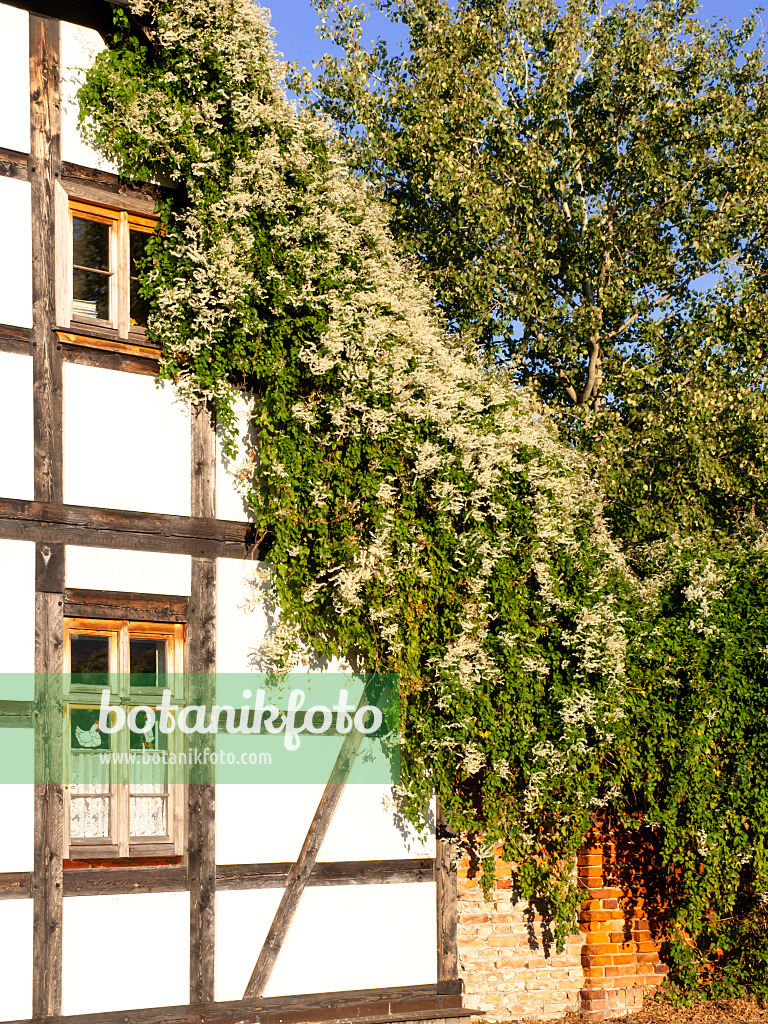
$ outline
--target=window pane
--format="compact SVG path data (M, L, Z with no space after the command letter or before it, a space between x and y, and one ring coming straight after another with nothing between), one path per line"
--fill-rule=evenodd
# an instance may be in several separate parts
M73 315L86 316L109 321L109 276L81 270L73 269Z
M151 235L145 232L131 230L130 236L130 325L146 326L149 309L149 301L139 296L139 287L137 263L144 256L146 244Z
M72 633L70 637L71 671L73 677L72 681L73 685L89 685L103 687L109 687L108 673L109 669L109 637L77 634ZM74 678L74 676L85 676L88 678Z
M73 264L80 267L109 273L109 225L79 217L73 217Z
M158 639L139 639L131 637L130 642L130 658L131 686L138 686L161 687L165 684L167 640Z
M70 819L70 838L75 839L98 838L108 838L110 834L109 824L110 802L109 797L77 797L73 795L71 800Z
M109 737L100 733L98 727L99 710L94 708L72 708L70 714L70 763L71 767L70 790L70 834L72 838L105 838L109 837L110 779L110 765L102 763L101 755L110 749Z
M109 292L110 270L109 247L109 225L74 216L73 221L73 314L109 320L110 316L109 311Z
M167 819L167 798L163 796L136 797L130 796L130 833L131 837L146 836L164 836L168 834Z

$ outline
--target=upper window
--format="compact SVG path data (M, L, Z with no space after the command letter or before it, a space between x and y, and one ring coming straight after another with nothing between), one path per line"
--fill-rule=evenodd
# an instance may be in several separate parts
M65 729L68 765L66 857L86 859L182 855L183 787L173 782L168 764L177 735L162 732L139 708L159 705L164 689L170 689L176 706L183 704L183 625L111 620L67 618L64 631ZM104 689L109 691L109 707L120 708L130 719L132 710L136 731L122 729L110 734L100 732L99 721Z
M68 229L65 254L59 256L66 265L59 276L59 326L88 325L114 331L122 338L143 335L147 323L148 303L139 293L138 264L145 251L147 240L155 230L156 222L149 218L96 206L80 201L68 200Z

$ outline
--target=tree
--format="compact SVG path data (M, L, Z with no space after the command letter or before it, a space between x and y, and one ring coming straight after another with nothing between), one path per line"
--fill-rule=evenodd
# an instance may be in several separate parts
M141 274L152 309L147 330L163 347L162 374L194 401L212 401L226 433L233 388L251 391L257 437L246 488L260 531L272 541L264 575L281 613L264 655L285 668L308 650L355 659L361 668L398 673L402 680L404 810L418 823L434 790L454 828L470 842L475 831L504 842L526 896L546 895L562 936L580 899L572 884L573 855L597 813L662 828L664 855L681 881L675 917L683 933L723 949L716 921L768 891L768 793L762 767L768 757L764 712L768 689L764 549L749 551L747 513L760 514L762 495L743 484L757 465L765 425L753 419L762 296L748 267L706 308L717 344L699 344L696 296L679 294L674 316L655 317L648 299L630 326L625 369L590 304L552 305L562 371L579 380L564 323L599 332L598 357L587 346L581 372L604 377L579 406L559 401L555 418L515 376L535 383L553 402L562 387L551 353L496 366L471 341L445 333L417 271L420 253L404 259L387 228L388 212L349 171L327 122L285 100L265 14L246 0L131 0L141 33L117 10L114 40L89 72L79 99L94 143L130 176L170 175L178 186L162 204L162 230L152 238ZM668 428L679 417L679 436L707 470L721 455L702 454L712 399L725 431L715 442L735 466L740 445L748 463L726 481L736 498L721 516L717 487L702 497L693 475L694 515L679 541L659 547L653 512L631 532L612 503L613 526L643 573L634 577L607 528L589 460L575 440L614 466L614 490L629 473L627 508L640 508L625 437L654 440L666 462L650 504L665 511L668 541L678 480ZM500 303L491 318L467 315L467 329L489 346L504 324ZM588 224L557 242L577 257L594 233L591 204L584 201ZM520 224L534 238L536 207L520 202ZM543 306L546 297L541 282L517 291ZM692 413L686 390L692 373L703 396ZM521 162L532 185L545 173L531 160ZM755 942L737 965L754 976ZM660 235L675 252L677 226ZM662 394L651 385L660 354ZM586 15L574 22L582 33L595 27ZM445 214L445 237L462 239ZM485 287L470 258L468 274ZM647 263L662 243L642 250Z
M337 126L346 158L389 210L391 229L435 294L449 331L473 340L549 403L568 442L592 456L592 471L600 481L611 531L638 577L627 655L627 696L615 752L620 762L604 812L613 822L652 826L670 877L672 955L682 984L697 986L696 963L707 963L714 991L734 992L741 984L765 995L765 909L768 886L762 839L768 829L768 796L764 767L768 742L762 710L768 697L768 608L764 581L768 565L768 90L762 38L748 51L754 19L737 30L697 22L695 0L614 5L606 12L591 0L558 3L516 0L372 0L374 6L407 29L406 47L392 54L382 40L363 48L363 8L319 1L326 37L342 47L342 57L324 57L317 81L295 79Z
M342 58L324 57L316 84L316 104L338 127L347 159L389 206L391 229L436 295L449 329L473 339L516 370L560 415L567 433L598 454L615 530L633 541L658 538L673 530L735 530L749 516L765 517L768 408L765 389L768 327L768 89L761 41L747 52L754 20L737 30L701 25L695 18L696 0L616 5L604 13L594 0L571 0L566 4L521 0L374 0L373 5L408 29L406 49L393 54L381 40L367 50L361 45L363 13L352 4L319 2L327 36L344 49Z

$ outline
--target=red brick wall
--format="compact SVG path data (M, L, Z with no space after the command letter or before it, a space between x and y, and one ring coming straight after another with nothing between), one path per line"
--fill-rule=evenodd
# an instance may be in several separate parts
M640 1009L644 992L653 992L668 970L659 958L659 900L657 888L646 880L654 875L654 851L633 835L601 842L595 840L577 859L578 882L587 894L579 915L579 931L568 938L564 952L558 955L549 923L513 890L510 866L497 857L496 883L486 902L479 885L479 871L464 860L459 867L459 963L465 987L465 1003L488 1021L524 1017L546 1021L576 1011L592 1022Z

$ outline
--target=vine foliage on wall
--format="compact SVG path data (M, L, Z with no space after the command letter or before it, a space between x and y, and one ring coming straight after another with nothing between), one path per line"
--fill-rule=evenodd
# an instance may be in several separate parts
M688 623L710 615L725 592L701 552L661 552L644 582L632 576L604 521L601 498L586 458L560 440L552 417L531 393L514 384L514 371L489 365L473 346L445 333L413 265L399 254L387 229L387 213L345 167L329 124L286 100L265 12L245 0L132 0L133 14L152 28L141 40L118 9L112 46L98 55L79 94L83 123L93 144L131 177L172 180L143 271L143 288L151 301L150 334L164 348L161 374L191 400L212 402L232 453L235 443L233 403L238 391L252 395L255 444L246 454L243 485L259 527L272 543L262 570L264 594L281 611L259 654L265 664L284 669L311 657L348 659L365 670L398 673L403 688L401 809L421 828L434 790L453 829L470 847L478 834L487 883L492 881L491 843L502 842L526 898L547 898L562 942L580 899L573 882L574 854L598 814L665 830L665 858L691 883L679 900L681 959L707 923L712 893L725 909L743 889L743 872L726 870L720 859L694 852L701 831L711 851L726 848L701 799L690 822L683 820L684 796L668 792L666 766L689 772L684 748L667 734L658 709L674 694L676 710L694 731L703 720L700 680L711 682L712 634L703 648ZM753 887L766 887L766 865L751 832L748 845ZM668 665L694 642L692 653L680 679ZM711 774L716 770L719 732L704 756Z

